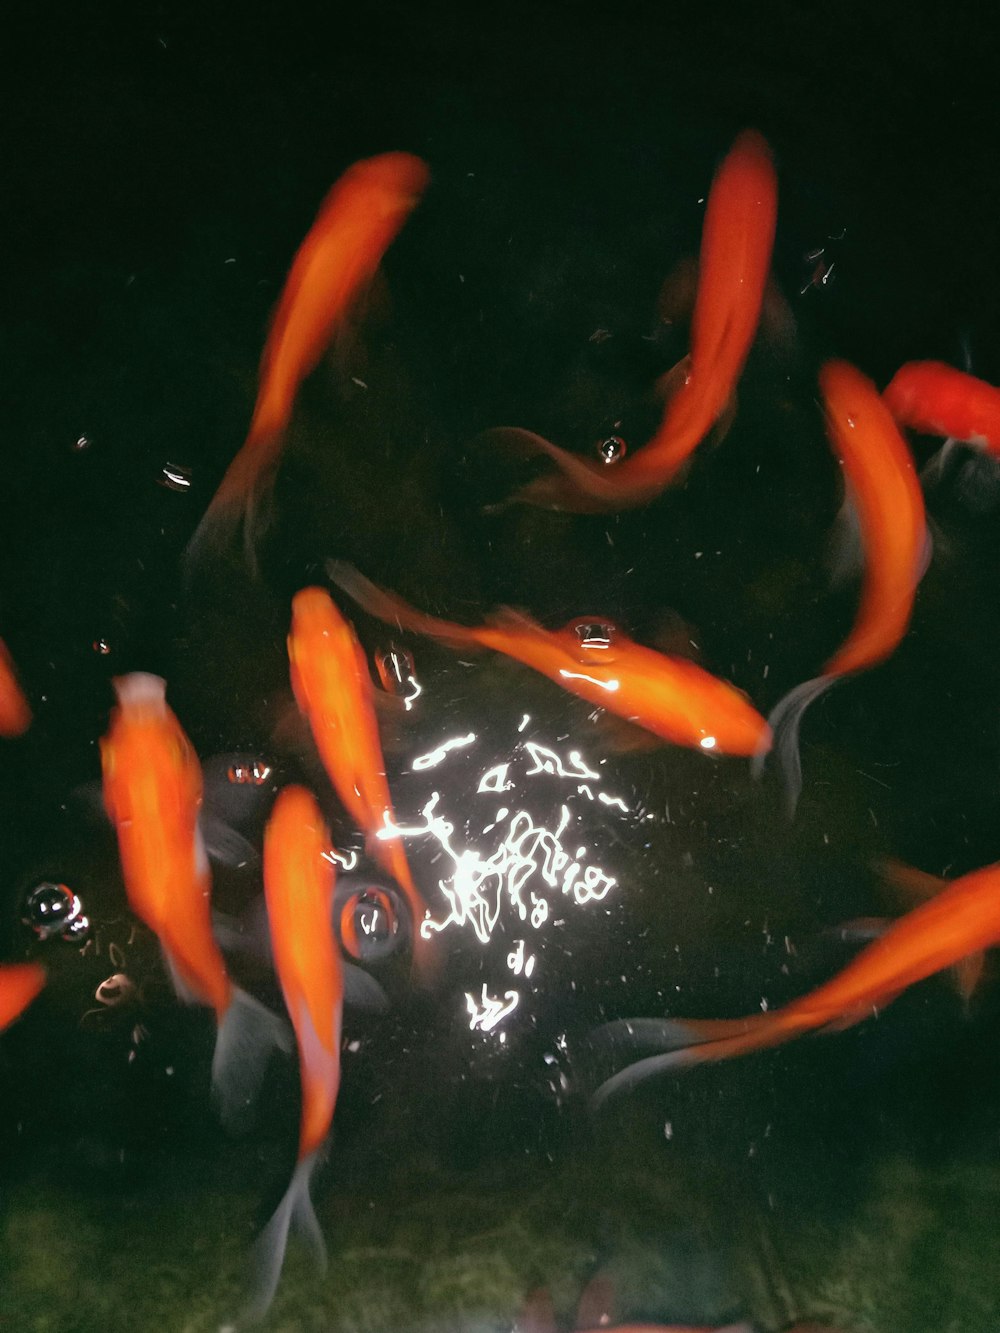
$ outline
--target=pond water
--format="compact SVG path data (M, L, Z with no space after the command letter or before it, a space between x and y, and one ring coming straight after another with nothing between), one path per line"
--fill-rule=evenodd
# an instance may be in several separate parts
M24 32L6 127L5 429L0 624L36 716L25 738L1 743L0 954L46 962L47 989L0 1041L0 1327L22 1330L231 1327L243 1302L254 1238L284 1190L295 1155L300 1095L295 1061L275 1058L244 1132L225 1134L210 1103L211 1013L177 1004L154 937L131 916L98 781L114 675L155 671L204 765L213 799L253 852L242 866L213 865L213 904L231 921L259 906L261 833L275 789L293 779L317 791L351 884L385 886L320 767L289 690L286 643L291 597L341 559L423 609L471 626L506 604L548 625L610 626L733 681L764 714L840 645L857 612L858 580L831 582L829 549L843 490L818 407L818 365L844 356L882 387L905 360L936 357L1000 383L1000 322L992 268L1000 226L989 30L961 8L922 26L901 6L770 7L741 15L637 6L368 7L350 15L300 2L251 8L149 4L59 15ZM1000 1326L1000 1068L994 968L967 1004L940 974L855 1028L648 1081L594 1110L589 1098L611 1070L590 1033L619 1017L733 1017L783 1006L845 966L860 945L844 924L897 911L876 867L889 857L950 878L996 861L1000 755L997 479L957 455L926 493L935 550L905 639L886 663L831 690L802 721L803 792L793 821L774 771L755 781L748 762L648 742L512 660L396 631L339 596L370 661L395 812L442 947L435 987L414 987L406 947L364 964L388 997L385 1013L345 1008L342 1082L329 1149L312 1191L331 1261L321 1276L294 1237L266 1329L509 1331L536 1289L549 1289L559 1328L570 1328L588 1281L611 1279L614 1322L872 1333L985 1333ZM717 162L747 125L771 142L780 178L773 295L740 383L730 428L702 446L681 483L635 511L575 515L504 503L540 466L481 439L491 427L518 426L595 457L609 439L639 449L660 418L651 385L687 352L687 319L660 320L698 246L705 199ZM183 550L248 427L261 347L290 262L329 187L352 161L394 148L423 157L433 182L391 249L351 337L303 386L252 571L235 558L184 569ZM45 882L70 886L89 922L86 940L40 939L25 922L27 896ZM276 1011L282 1002L266 961L241 954L233 974ZM913 438L921 467L937 445Z

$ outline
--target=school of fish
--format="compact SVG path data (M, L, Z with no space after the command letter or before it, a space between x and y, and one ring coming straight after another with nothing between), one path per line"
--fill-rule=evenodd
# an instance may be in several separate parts
M501 653L584 702L613 714L661 741L709 753L752 758L756 771L774 753L793 809L802 783L797 741L804 710L821 692L887 660L905 635L930 549L921 488L904 430L937 435L1000 455L1000 390L938 361L903 365L883 393L847 361L829 360L817 375L829 439L857 517L862 554L861 591L853 629L817 675L792 691L765 719L741 690L686 659L661 653L619 632L603 641L585 637L575 625L549 630L526 614L501 607L483 624L467 626L419 611L343 562L329 562L329 582L347 598L340 606L325 587L304 587L291 598L287 644L290 687L331 788L377 862L399 887L410 910L415 978L432 986L439 966L421 926L429 908L396 829L367 656L348 617L352 604L406 633L431 637L455 649ZM167 684L157 676L137 672L113 681L117 701L100 745L104 804L114 828L130 910L156 936L179 999L210 1011L217 1029L211 1088L222 1121L235 1123L253 1102L271 1054L292 1048L287 1023L234 984L213 931L211 869L201 829L202 776L197 753L167 701ZM706 203L688 355L663 387L663 418L652 439L626 456L596 463L518 427L531 448L553 465L512 497L512 502L580 512L611 512L648 505L697 464L697 450L729 408L756 335L768 282L777 216L777 176L771 150L759 132L740 133L716 172ZM188 569L211 557L243 557L252 568L299 388L363 303L388 248L430 182L427 165L408 153L392 152L355 164L335 183L294 259L266 341L251 426L187 547ZM277 794L264 835L262 876L273 965L297 1049L302 1093L298 1153L288 1188L258 1242L256 1278L242 1318L261 1318L279 1282L289 1229L297 1227L324 1264L326 1247L309 1195L310 1180L332 1126L339 1091L345 968L331 923L336 879L332 843L314 792L292 785ZM731 1020L631 1019L609 1025L604 1034L615 1049L644 1051L597 1090L597 1104L655 1074L761 1050L807 1032L859 1023L930 974L970 962L978 979L983 951L1000 943L1000 864L967 873L947 884L905 869L918 904L887 927L838 974L782 1009ZM15 1022L44 990L45 970L26 959L0 966L0 1030ZM13 745L31 726L30 696L0 640L0 737Z

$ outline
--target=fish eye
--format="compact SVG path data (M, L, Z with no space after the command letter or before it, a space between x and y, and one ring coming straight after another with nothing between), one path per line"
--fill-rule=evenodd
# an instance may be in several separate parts
M620 436L612 434L599 441L595 448L599 459L605 465L613 465L622 461L627 453L627 445L625 440Z
M398 895L391 889L372 884L367 884L360 888L354 887L343 897L335 914L337 933L343 949L354 959L364 962L378 961L395 953L406 936L405 918Z
M81 900L69 887L61 883L45 881L31 889L25 899L22 915L22 923L32 929L39 940L46 941L56 935L67 941L84 941L89 934L90 924L84 913Z

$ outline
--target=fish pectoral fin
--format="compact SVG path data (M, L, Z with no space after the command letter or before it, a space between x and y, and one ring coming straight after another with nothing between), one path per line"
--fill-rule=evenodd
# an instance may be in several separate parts
M233 868L256 864L259 859L258 853L251 843L222 819L203 808L199 816L199 825L207 854L211 860Z
M376 978L362 968L344 961L342 965L344 989L344 1005L365 1011L376 1013L386 1013L389 1008L389 1001L383 988Z

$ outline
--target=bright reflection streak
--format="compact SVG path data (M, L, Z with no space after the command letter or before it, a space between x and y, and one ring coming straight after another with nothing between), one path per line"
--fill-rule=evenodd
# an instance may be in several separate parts
M712 736L703 737L699 743L702 748L711 749L715 747L717 743L716 738Z
M501 792L507 790L513 785L507 778L509 764L500 764L489 770L481 777L477 790L478 793L489 792Z
M483 1031L490 1031L505 1017L516 1008L520 997L518 991L507 991L503 997L495 999L487 995L487 985L483 983L481 995L482 1008L471 993L466 992L465 997L470 1018L470 1029L474 1030L478 1027Z
M422 771L440 764L451 750L473 744L476 739L475 733L470 733L466 736L454 738L444 742L433 750L415 759L411 766L413 771Z
M620 687L620 683L618 679L602 681L592 677L584 673L577 673L568 671L564 669L560 669L559 674L563 677L569 679L579 679L591 683L608 692L616 692Z
M353 851L346 853L341 853L333 849L322 853L323 858L345 871L352 871L357 865L359 860L359 856L357 852Z
M628 807L620 797L612 797L600 791L597 798L604 804L618 808L624 813L628 813Z
M569 751L569 762L573 767L572 772L564 767L562 759L556 752L533 742L526 742L525 747L536 766L528 771L527 776L532 776L540 772L554 774L560 777L575 778L585 777L595 779L601 776L588 768L577 750Z
M414 702L423 692L422 688L413 675L406 676L406 683L412 686L412 693L404 697L404 707L407 712L412 708Z
M524 714L518 728L518 732L522 733L525 729L530 721L530 715Z

